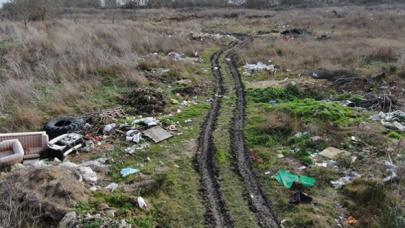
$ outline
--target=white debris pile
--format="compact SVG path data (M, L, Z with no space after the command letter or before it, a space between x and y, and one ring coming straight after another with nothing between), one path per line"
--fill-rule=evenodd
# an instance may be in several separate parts
M372 120L376 121L380 121L384 127L385 127L392 130L396 130L401 132L405 132L405 112L398 110L397 111L386 113L381 112L371 117Z
M80 181L82 181L89 184L94 185L96 184L98 180L97 175L91 168L87 166L83 166L67 161L64 162L59 164L60 167L62 167L74 170L78 176Z
M182 61L192 63L198 62L199 60L199 58L197 58L198 54L199 53L195 53L193 54L197 57L190 57L186 56L184 53L173 52L173 51L168 53L168 57L175 61Z
M268 65L261 62L259 62L255 64L246 64L243 66L246 72L252 74L256 72L266 70L270 72L275 72L277 70L275 65L273 64L268 64Z
M334 187L335 189L339 189L348 184L361 177L361 175L354 171L350 170L347 170L343 172L345 176L344 176L339 179L335 181L331 181L331 183Z
M236 40L238 39L234 36L230 34L226 34L214 33L215 34L207 33L201 33L197 34L192 33L191 32L189 36L191 40L201 41L212 40L216 40L227 39L232 40Z

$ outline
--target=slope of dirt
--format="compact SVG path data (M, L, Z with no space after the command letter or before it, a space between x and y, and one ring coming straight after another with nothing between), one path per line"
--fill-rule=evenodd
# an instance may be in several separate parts
M73 210L78 203L86 201L90 192L85 185L79 181L74 171L68 169L56 167L45 168L20 170L5 177L0 183L0 226L9 227L25 227L33 225L50 224L57 224L69 210Z

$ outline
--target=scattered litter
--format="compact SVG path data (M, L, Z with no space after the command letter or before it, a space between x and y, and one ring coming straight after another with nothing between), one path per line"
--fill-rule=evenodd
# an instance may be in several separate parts
M335 189L339 189L348 184L361 177L357 172L351 170L348 170L344 171L344 173L345 176L335 181L331 181L330 183L334 186Z
M96 136L92 133L87 133L84 138L87 140L89 140L93 142L95 144L97 144L101 142L102 140L103 142L103 137L101 136Z
M243 66L246 71L251 74L252 74L259 71L266 70L271 72L275 72L276 70L276 68L274 64L267 65L261 62L259 62L255 64L246 64Z
M397 176L396 169L397 171L397 166L390 162L391 161L384 161L384 165L386 169L386 170L389 174L390 175L386 177L382 180L385 182L388 182L396 178Z
M269 104L274 106L275 105L279 102L276 100L271 100L270 99Z
M132 124L138 124L142 123L149 127L154 126L156 126L160 124L159 120L158 120L153 117L148 117L146 118L134 120Z
M88 152L90 152L95 146L94 142L90 140L88 140L84 142L84 146L82 149L81 147L81 151Z
M91 184L93 184L97 183L98 177L97 179L97 175L90 167L80 166L78 169L78 170L80 173L81 177L82 177L84 182Z
M188 119L183 122L185 123L188 124L186 123L191 123L193 121L190 119Z
M109 185L105 187L106 190L110 192L114 192L118 187L118 184L116 183L110 183Z
M300 192L296 192L290 197L289 202L291 204L307 203L311 203L313 199L308 195L306 193Z
M146 210L148 207L148 206L145 201L144 198L140 197L138 197L137 200L139 208L144 209Z
M278 171L278 172L274 178L281 184L285 187L289 189L293 186L294 183L297 183L302 185L305 187L312 187L315 185L316 181L314 178L306 176L302 176L291 173L285 170L282 169Z
M348 154L348 152L338 149L334 147L329 147L325 149L319 154L329 159L334 159L341 154Z
M108 159L106 158L98 158L98 159L86 161L80 164L81 166L85 166L89 167L98 172L107 173L109 172L109 165L107 165L105 164Z
M396 130L401 132L405 132L405 112L398 110L397 111L386 113L381 112L371 117L372 120L377 121L381 121L382 125L387 128L389 129Z
M347 224L350 225L354 225L358 223L357 218L356 220L353 216L349 216L346 221Z
M319 36L316 38L319 40L326 40L331 39L331 36L326 34L323 34Z
M175 125L171 125L167 127L167 130L172 131L177 131L177 129Z
M140 171L139 169L129 168L125 168L120 171L122 177L126 177L133 174L139 173Z
M189 102L187 101L182 101L181 104L181 106L186 107L190 106L189 105Z
M328 163L327 162L323 162L321 163L315 163L314 165L317 167L326 167L324 168L328 167Z
M143 132L144 135L152 140L156 143L163 141L172 137L172 134L167 131L161 127L159 126L155 126L155 127L148 129L144 131Z
M103 129L103 134L109 134L113 132L117 126L115 123L110 124L106 125Z
M126 141L137 143L141 143L140 142L142 138L141 132L137 130L130 130L126 132Z

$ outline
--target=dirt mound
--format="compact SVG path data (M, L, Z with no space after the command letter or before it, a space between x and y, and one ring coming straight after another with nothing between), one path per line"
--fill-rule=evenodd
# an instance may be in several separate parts
M124 104L132 106L137 114L154 114L158 113L163 112L166 103L164 99L163 94L155 90L148 88L135 88L124 100Z
M85 185L79 181L77 175L72 171L64 168L56 167L49 167L38 169L24 169L6 176L0 183L0 227L24 227L37 225L41 228L41 224L47 225L56 224L62 219L65 214L76 206L78 202L82 202L87 200L89 192Z

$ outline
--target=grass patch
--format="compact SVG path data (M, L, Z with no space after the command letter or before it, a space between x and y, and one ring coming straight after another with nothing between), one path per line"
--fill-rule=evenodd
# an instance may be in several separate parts
M353 123L357 119L357 115L349 108L343 106L339 104L331 102L327 102L317 101L313 99L303 99L301 100L295 100L278 105L275 107L269 107L272 109L283 111L297 116L306 122L319 121L317 120L327 121L331 122L339 126L347 126Z

